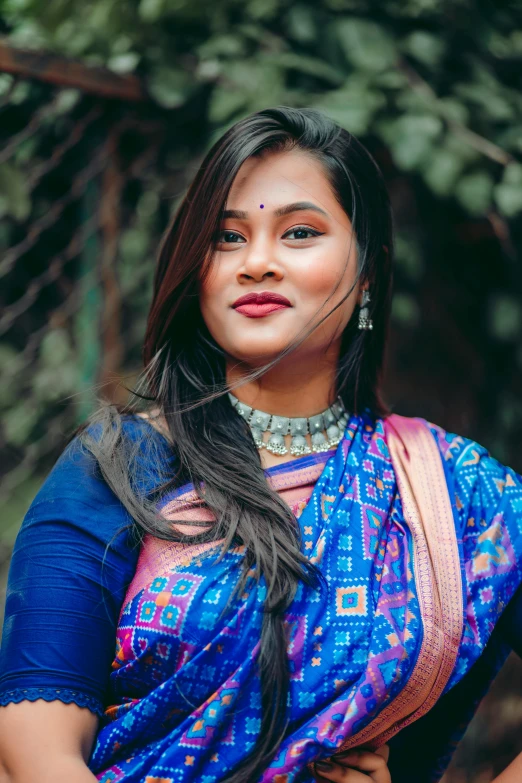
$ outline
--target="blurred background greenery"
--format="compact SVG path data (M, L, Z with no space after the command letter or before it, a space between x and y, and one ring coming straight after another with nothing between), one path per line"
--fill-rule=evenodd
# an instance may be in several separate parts
M396 276L386 396L396 412L421 416L485 444L498 459L522 473L522 262L522 7L520 2L479 0L322 0L83 0L0 0L0 455L2 463L0 538L1 606L11 548L24 513L73 428L87 417L98 395L122 402L141 367L141 347L157 244L206 150L231 124L252 111L279 104L321 108L362 140L383 169L393 203L397 231ZM522 664L512 656L489 693L458 750L444 783L487 783L522 747Z

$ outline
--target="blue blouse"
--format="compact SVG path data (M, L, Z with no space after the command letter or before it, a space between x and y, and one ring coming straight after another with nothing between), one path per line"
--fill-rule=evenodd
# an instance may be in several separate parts
M131 516L99 474L94 459L76 437L63 452L36 495L24 519L15 544L9 571L2 642L0 650L0 705L23 700L57 699L87 707L100 716L103 712L110 670L114 655L117 621L127 588L134 574L139 553L139 540L132 526ZM147 467L146 442L139 438L143 470L138 476L146 493L153 490L157 479ZM139 417L129 417L124 426L127 437L135 442L144 428L153 428ZM169 458L168 442L154 430L152 445L165 450L165 459ZM95 427L88 432L96 436Z
M119 613L129 584L133 578L139 553L139 541L130 515L99 474L93 457L75 438L62 453L31 504L17 538L10 566L0 661L0 704L40 699L73 702L101 716L106 706L110 671L115 652L115 639ZM455 741L461 736L477 705L511 648L522 654L522 588L511 601L482 656L458 685L449 691L425 717L410 726L391 741L390 769L404 783L432 779L434 765L440 764L442 772ZM138 416L127 416L124 421L125 436L139 444L140 480L146 495L158 485L160 478L151 471L147 455L148 448L164 450L166 461L173 458L167 440Z

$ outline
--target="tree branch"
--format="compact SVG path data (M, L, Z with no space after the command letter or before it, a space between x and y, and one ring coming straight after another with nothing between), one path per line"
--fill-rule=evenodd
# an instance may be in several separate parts
M406 61L401 59L398 68L406 77L412 89L432 107L446 122L451 130L468 144L482 154L494 161L504 166L516 160L513 156L492 142L476 133L460 123L448 114L447 110L440 102L438 97L432 88Z
M140 80L134 75L119 75L106 68L88 66L78 61L45 52L18 49L9 45L5 38L0 40L0 71L55 84L62 87L77 88L85 92L95 94L101 97L120 99L130 101L144 101L147 97L144 88Z

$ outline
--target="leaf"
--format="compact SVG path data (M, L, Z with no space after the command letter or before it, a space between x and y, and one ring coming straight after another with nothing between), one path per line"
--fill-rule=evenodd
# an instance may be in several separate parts
M31 93L31 82L26 81L22 81L17 83L14 88L10 95L9 103L13 105L18 105L24 103L29 97Z
M164 11L164 0L141 0L138 9L138 14L143 21L151 23L159 20Z
M117 37L112 43L111 48L111 53L114 55L128 53L131 49L133 44L133 40L130 36L126 34L122 34Z
M6 74L0 73L0 96L5 95L11 88L14 78L11 74Z
M318 58L300 55L292 52L285 52L278 54L273 54L270 59L272 64L281 68L288 69L292 69L330 82L336 85L341 85L345 80L345 74Z
M458 182L455 189L455 194L458 201L473 215L480 216L487 212L491 205L494 182L492 177L486 171L477 171L461 178Z
M11 32L9 37L10 41L15 47L33 49L45 49L48 44L47 37L39 24L28 16L23 21L19 21Z
M29 215L31 210L31 203L27 180L23 172L11 164L5 163L0 166L0 217L7 214L12 216L15 220L22 221L26 219Z
M203 82L212 82L217 80L219 76L223 73L224 63L222 63L217 59L210 59L206 60L201 60L198 64L195 71L195 75L197 79Z
M64 42L65 53L74 57L79 57L87 53L94 43L94 36L92 31L86 28L76 27L73 34Z
M135 265L139 262L143 263L149 246L150 237L148 232L143 229L135 227L125 230L120 237L119 249L122 261L120 268L120 273L122 277L126 275L127 271L134 275Z
M273 17L279 9L279 0L249 0L246 6L246 11L249 16L257 20L267 20Z
M484 161L482 154L474 147L470 145L468 141L455 133L450 129L446 135L444 143L446 148L462 160L463 164L468 164L480 162L479 165L482 165Z
M55 402L67 395L78 391L80 381L78 367L74 362L70 361L58 369L51 367L44 367L38 370L34 375L32 382L32 391L35 397L40 402Z
M438 99L437 106L440 109L442 116L452 121L460 124L466 126L469 121L470 113L467 107L460 101L453 97L448 96Z
M511 162L505 167L502 182L494 188L494 195L496 203L503 214L509 218L513 217L522 211L522 164L515 162Z
M126 74L134 71L140 61L140 55L135 52L128 52L112 56L107 63L107 67L116 73L121 74Z
M3 409L10 407L20 399L20 382L17 377L23 367L23 360L20 358L21 354L5 342L0 342L0 366L5 374L0 385L0 408Z
M226 85L228 89L235 89L242 93L245 101L245 106L251 111L255 111L277 103L280 99L284 88L284 73L280 67L273 62L270 54L263 54L249 60L234 61L229 64L226 74Z
M500 133L497 139L497 142L500 147L507 150L511 150L517 152L522 152L522 125L518 124L510 125L510 126Z
M211 123L222 123L234 116L246 106L246 95L240 90L216 86L212 92L209 105L208 116Z
M393 39L383 27L374 22L365 19L354 17L340 19L337 25L338 39L349 62L358 68L367 71L382 71L395 65L398 53Z
M494 190L495 201L501 211L506 217L511 218L522 212L522 189L520 186L502 185L498 185Z
M40 401L52 402L78 390L79 384L79 370L78 361L73 352L71 341L67 332L62 328L56 328L47 333L41 343L39 362L32 379L32 390L36 399Z
M347 80L343 88L325 93L323 97L313 103L314 107L323 111L342 126L355 135L361 135L367 132L374 117L380 109L386 105L386 99L382 92L376 91L368 87L365 80Z
M522 186L522 164L515 162L511 162L504 168L503 179L503 183L511 185L518 185Z
M62 89L59 94L55 106L56 114L66 114L70 112L79 101L82 96L82 92L78 89L68 88L70 89Z
M391 123L381 123L379 127L390 147L394 159L398 166L406 170L418 168L433 152L434 143L443 130L443 124L438 116L425 114L411 114L400 117Z
M240 57L246 55L246 42L242 37L229 33L216 36L210 38L197 48L197 55L203 60L218 57Z
M391 69L382 72L373 76L372 84L376 87L382 87L388 90L402 90L408 87L408 81L406 75L400 71Z
M515 118L515 110L509 101L502 93L502 86L499 84L496 88L475 82L468 83L458 83L453 86L453 92L464 99L481 107L486 115L492 120L501 121L511 120Z
M310 8L304 5L298 4L291 7L288 12L286 18L286 28L288 37L298 41L303 44L308 44L316 39L317 31L316 23Z
M404 39L400 45L403 50L425 65L433 67L437 66L444 55L446 47L445 42L440 36L436 36L423 30L416 30Z
M8 444L19 447L27 443L30 439L34 427L41 416L41 412L38 407L33 401L25 401L20 404L5 411L2 418L5 437Z
M321 60L316 57L304 57L303 55L292 52L284 52L272 55L270 59L273 64L283 68L291 69L331 82L336 85L341 85L346 78L344 73Z
M464 161L446 146L443 146L433 149L422 164L421 169L424 180L433 192L440 196L447 196L451 194L461 172L464 167Z
M504 341L519 341L522 327L522 306L518 300L506 294L498 294L491 299L489 310L489 323L492 334L498 339Z
M57 369L62 368L72 357L72 347L67 333L62 329L53 329L46 334L42 340L40 351L40 359L43 365Z
M37 137L33 136L32 137L25 139L17 145L17 148L13 156L14 163L18 165L22 165L29 162L33 165L38 163L37 151L39 140Z
M404 293L395 293L392 302L392 318L401 324L412 327L416 325L420 319L420 312L418 304L411 295Z
M415 282L420 280L424 271L424 263L421 249L418 242L415 237L408 234L396 232L395 241L395 260L397 265L407 276L411 280Z
M149 183L149 188L142 193L136 206L136 211L141 220L146 220L156 214L159 208L160 200L159 193L151 188Z
M149 93L159 104L165 108L170 109L176 108L183 105L187 99L193 86L193 80L191 74L180 70L165 66L161 66L154 69L149 76L147 80L147 85Z

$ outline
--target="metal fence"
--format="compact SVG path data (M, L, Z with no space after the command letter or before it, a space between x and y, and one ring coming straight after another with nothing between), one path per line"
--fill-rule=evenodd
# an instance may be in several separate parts
M8 559L20 522L43 477L63 448L67 436L91 411L98 395L120 403L127 398L126 386L140 369L142 340L154 265L155 248L183 185L182 167L171 161L168 174L159 175L168 123L142 96L137 82L55 58L17 57L0 45L0 451L1 469L0 492L0 588L4 587ZM4 595L1 591L0 602L3 611Z

